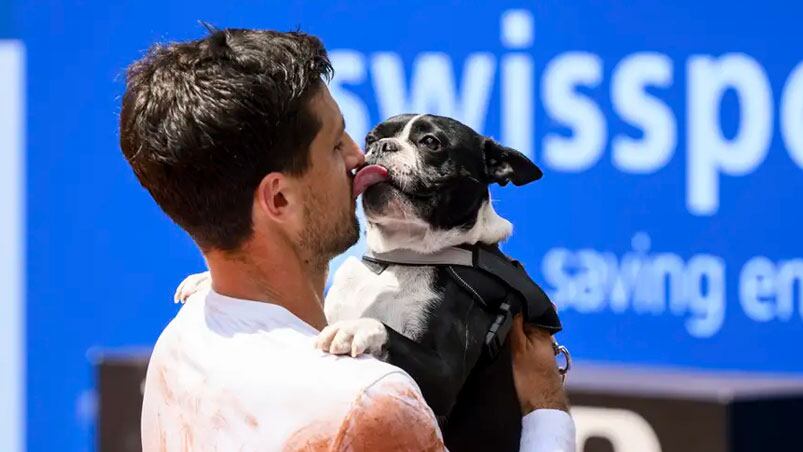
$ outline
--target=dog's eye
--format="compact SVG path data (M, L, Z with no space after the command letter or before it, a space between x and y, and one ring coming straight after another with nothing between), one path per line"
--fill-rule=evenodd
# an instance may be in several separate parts
M420 139L419 143L424 145L428 147L429 149L434 150L438 150L441 145L440 141L433 135L426 135Z
M372 135L368 135L365 139L365 146L366 148L372 144L377 141L376 137Z

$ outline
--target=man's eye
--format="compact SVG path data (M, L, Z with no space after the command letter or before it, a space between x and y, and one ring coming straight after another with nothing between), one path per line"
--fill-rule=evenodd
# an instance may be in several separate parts
M426 135L420 139L419 143L423 144L432 150L438 150L441 145L440 141L433 135Z

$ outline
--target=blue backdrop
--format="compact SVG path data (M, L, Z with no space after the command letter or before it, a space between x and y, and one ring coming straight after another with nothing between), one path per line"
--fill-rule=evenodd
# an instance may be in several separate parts
M319 35L330 50L338 74L331 86L358 141L371 124L402 111L425 111L455 116L533 157L545 172L544 180L526 187L494 189L497 210L517 227L505 250L523 261L561 307L566 329L561 338L580 359L717 369L803 373L800 339L803 332L803 73L802 6L793 2L674 1L410 2L265 2L159 1L113 2L89 0L71 4L59 1L0 2L0 37L22 40L26 53L27 267L26 325L28 450L93 450L94 408L92 350L151 345L178 308L171 301L173 289L186 273L202 270L204 262L188 237L167 219L138 184L119 151L117 124L125 67L154 42L198 38L204 34L199 18L221 27L297 28Z

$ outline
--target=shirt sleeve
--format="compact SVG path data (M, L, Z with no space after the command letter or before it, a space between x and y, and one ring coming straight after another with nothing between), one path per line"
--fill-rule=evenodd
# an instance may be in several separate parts
M386 375L360 393L350 408L333 444L332 450L369 451L395 451L399 450L446 451L438 424L433 412L426 403L415 382L405 374L398 372ZM571 416L564 411L549 409L538 409L523 417L520 447L521 452L575 452L575 427Z
M347 450L356 452L369 451L396 451L400 450L431 451L445 451L443 439L433 412L428 406L414 381L406 374L395 372L384 376L361 392L350 408L331 450Z
M575 428L573 420L567 412L553 409L538 409L526 415L522 421L522 435L519 449L523 452L575 452Z

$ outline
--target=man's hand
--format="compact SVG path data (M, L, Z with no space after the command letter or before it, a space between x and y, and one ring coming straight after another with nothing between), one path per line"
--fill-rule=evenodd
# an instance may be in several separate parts
M557 366L552 344L552 338L548 332L530 325L524 325L521 314L513 318L513 323L509 336L513 362L513 376L523 416L537 409L547 408L568 411L569 407L568 401Z

